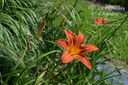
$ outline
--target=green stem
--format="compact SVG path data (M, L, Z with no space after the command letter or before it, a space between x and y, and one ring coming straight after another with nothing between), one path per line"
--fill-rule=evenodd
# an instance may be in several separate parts
M114 31L108 38L108 41L115 33L124 23L127 19L128 17L128 15L127 15L124 20Z

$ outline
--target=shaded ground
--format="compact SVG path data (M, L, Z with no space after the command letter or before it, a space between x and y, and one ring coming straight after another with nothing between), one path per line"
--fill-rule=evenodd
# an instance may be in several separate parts
M110 7L111 8L115 6L113 5L111 5L100 2L98 2L95 0L87 0L90 2L94 4L95 4L105 7L106 5ZM120 6L120 8L124 8L121 10L122 9L118 10L111 10L117 12L124 13L128 12L125 8ZM117 6L119 6L118 4Z
M115 65L110 61L108 61L104 62L108 65L102 64L97 66L97 70L100 71L105 71L105 74L109 74L109 76L114 76L114 77L107 79L107 82L108 80L110 84L111 82L111 85L115 85L113 84L120 85L127 85L128 83L128 71L124 70L126 69L119 68L115 68ZM100 76L96 76L95 79L98 79L99 77ZM100 62L100 61L101 60L97 61ZM114 75L118 75L116 76ZM122 62L122 61L121 60L121 62ZM114 66L113 67L113 65L114 65ZM115 71L116 70L118 71Z

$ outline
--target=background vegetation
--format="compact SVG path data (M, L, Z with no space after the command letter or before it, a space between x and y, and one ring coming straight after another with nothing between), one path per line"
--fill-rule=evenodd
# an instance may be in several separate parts
M128 26L127 22L127 15L125 14L117 13L117 16L110 15L112 13L116 13L108 10L99 10L101 7L88 2L83 0L77 0L73 1L65 0L0 0L0 59L0 81L1 85L50 85L48 84L57 85L83 85L81 84L88 85L90 84L95 85L109 85L113 83L108 81L109 78L113 78L114 76L118 76L120 74L110 75L120 69L117 69L109 73L106 73L106 70L100 70L98 65L103 65L105 61L109 59L113 61L116 59L116 68L123 67L118 61L119 59L124 62L128 60L128 49L127 51L128 45L128 31L126 30ZM88 43L93 44L98 46L99 51L86 54L91 62L93 68L91 71L87 68L80 62L76 60L70 63L66 64L62 64L59 60L63 51L63 49L56 45L55 41L61 38L66 38L63 29L69 29L77 34L80 32L84 33L86 38L84 43L86 44ZM108 18L107 25L102 25L100 26L93 24L95 17L104 17ZM45 20L46 24L40 36L34 37L39 27L43 20ZM65 15L66 19L64 26L63 27L61 22ZM29 51L27 43L28 41L31 48ZM109 12L110 14L105 14ZM99 61L100 58L100 63Z

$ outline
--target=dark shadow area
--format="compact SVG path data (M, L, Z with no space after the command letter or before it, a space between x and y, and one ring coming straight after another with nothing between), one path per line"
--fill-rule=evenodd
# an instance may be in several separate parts
M116 1L115 2L111 2L111 0L87 0L95 4L101 5L101 6L104 6L105 8L107 8L107 9L111 9L111 11L120 12L120 13L125 13L128 12L128 0L118 0L117 2ZM126 2L126 3L125 2ZM125 4L124 4L125 3Z

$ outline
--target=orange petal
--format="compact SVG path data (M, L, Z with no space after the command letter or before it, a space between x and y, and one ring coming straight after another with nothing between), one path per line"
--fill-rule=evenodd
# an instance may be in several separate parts
M68 44L69 46L73 44L75 42L76 36L75 34L68 30L64 30L65 33L68 39Z
M62 39L60 39L56 41L56 45L57 44L61 46L66 49L68 49L68 46L66 41Z
M107 20L109 20L107 18L103 18L103 22L102 20L103 24L107 24Z
M79 34L77 38L77 42L78 40L79 44L82 44L84 41L84 34L80 33Z
M68 51L65 51L62 56L61 58L61 62L64 63L66 63L70 62L75 58L72 56L71 55Z
M78 59L86 66L90 69L92 68L91 65L90 61L86 58L86 57L78 55L76 56L77 58Z
M103 18L103 20L108 20L108 18Z
M97 19L99 18L94 18L95 21L99 20Z
M94 46L96 45L87 44L83 46L80 46L80 50L81 50L80 54L88 53L89 52L98 50L98 47Z

